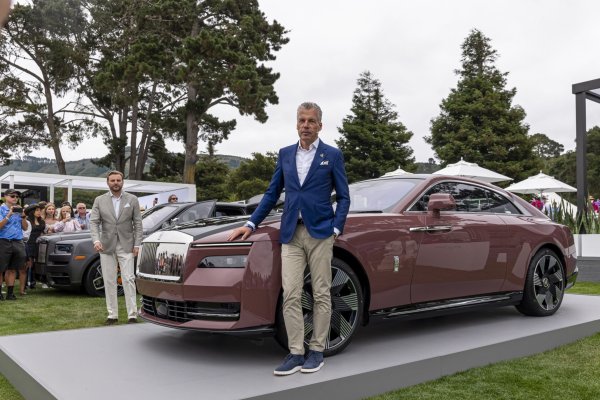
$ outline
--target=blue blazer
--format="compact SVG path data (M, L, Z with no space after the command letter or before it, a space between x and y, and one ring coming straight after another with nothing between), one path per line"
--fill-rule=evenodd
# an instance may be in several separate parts
M311 237L318 239L323 239L333 235L335 226L342 233L350 205L349 189L346 176L343 156L340 150L326 144L320 139L315 156L303 184L300 185L296 164L296 154L299 143L280 149L276 167L271 181L260 204L251 216L250 221L257 227L275 205L283 189L285 189L285 203L281 222L280 243L288 243L292 240L301 211L303 221ZM335 188L337 205L334 212L331 202L331 193Z

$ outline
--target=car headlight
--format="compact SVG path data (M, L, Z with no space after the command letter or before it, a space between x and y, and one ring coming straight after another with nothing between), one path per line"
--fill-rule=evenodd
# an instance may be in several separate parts
M244 268L246 264L247 260L247 255L230 255L228 256L212 256L206 257L200 261L197 268Z
M68 254L72 253L73 247L73 245L69 244L57 244L55 248L55 252L58 253Z

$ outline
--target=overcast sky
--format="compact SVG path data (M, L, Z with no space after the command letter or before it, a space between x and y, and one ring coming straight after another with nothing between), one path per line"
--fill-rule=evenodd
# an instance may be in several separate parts
M395 106L400 120L414 135L410 143L417 161L426 161L435 154L422 137L429 135L430 120L439 114L439 104L457 84L458 77L453 71L460 67L461 45L472 29L478 29L491 40L491 46L499 53L496 65L501 72L509 72L507 88L517 88L514 104L524 107L530 134L542 133L564 145L567 151L575 148L575 97L571 92L572 84L600 78L599 26L600 0L418 0L305 0L297 2L274 0L259 0L261 8L270 21L276 20L288 30L289 43L277 54L277 60L269 65L282 75L275 85L280 104L268 107L269 120L262 124L228 109L217 110L220 116L238 119L238 125L227 141L217 146L217 153L248 157L254 152L274 151L297 140L295 128L295 114L298 103L315 100L323 109L323 129L319 137L328 144L335 145L342 119L350 113L352 95L360 73L367 70L380 81L386 97ZM100 156L97 142L90 141L74 151L64 147L64 159L69 160ZM588 129L600 123L600 104L588 102ZM184 152L182 143L169 143L170 151ZM54 158L48 149L32 155Z

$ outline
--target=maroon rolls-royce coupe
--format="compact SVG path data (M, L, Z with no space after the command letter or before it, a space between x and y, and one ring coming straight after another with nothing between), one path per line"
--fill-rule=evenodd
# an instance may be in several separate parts
M347 346L358 327L375 317L411 317L455 312L480 307L513 305L524 314L534 316L550 316L560 307L566 289L574 284L577 276L574 239L568 228L554 222L524 200L493 185L465 178L433 175L406 175L368 180L350 185L351 206L343 234L335 241L332 268L332 313L330 333L325 355L335 354ZM244 223L245 217L205 219L159 231L144 240L138 261L137 286L143 297L140 314L145 320L168 327L234 334L271 334L285 347L286 337L281 311L281 271L279 235L280 217L274 216L265 220L246 241L226 242L230 231ZM310 276L307 272L303 301L307 341L311 334L311 304Z

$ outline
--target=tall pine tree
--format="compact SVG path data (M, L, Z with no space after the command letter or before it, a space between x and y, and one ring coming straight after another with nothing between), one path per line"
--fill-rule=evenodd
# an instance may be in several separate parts
M456 89L452 89L448 97L442 101L440 115L431 120L431 135L424 139L430 144L443 165L459 161L462 156L465 160L513 178L518 181L537 172L540 168L539 161L533 154L534 143L528 135L529 126L523 122L526 114L519 105L511 105L517 89L505 89L507 73L500 72L494 64L497 58L497 52L490 46L490 40L477 30L472 30L462 45L462 68L456 71L460 78Z
M378 177L399 167L410 171L414 170L414 162L413 151L407 144L413 134L398 120L398 113L392 109L396 107L385 98L379 81L372 76L370 72L366 71L361 74L357 82L358 86L353 95L352 113L344 118L342 127L337 129L343 137L335 142L343 153L346 164L346 170L349 182Z

